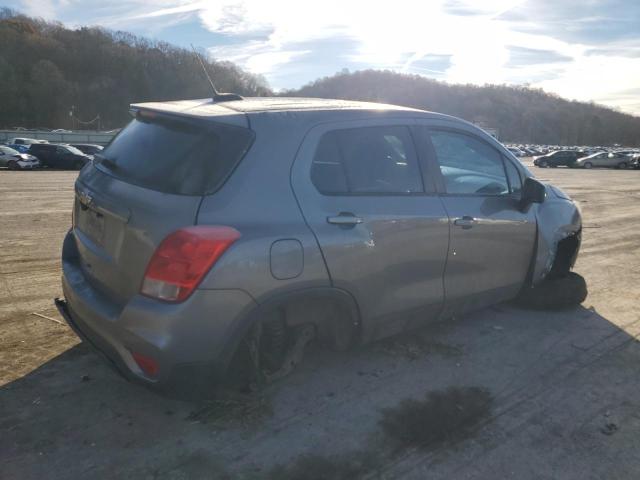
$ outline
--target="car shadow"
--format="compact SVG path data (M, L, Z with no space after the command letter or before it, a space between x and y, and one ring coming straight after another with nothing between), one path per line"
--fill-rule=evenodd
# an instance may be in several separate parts
M640 446L640 420L632 421L640 397L638 323L619 326L584 306L560 312L528 311L505 303L457 319L431 324L421 329L343 353L328 352L312 346L299 368L283 380L249 396L228 395L196 403L168 398L126 381L104 364L103 359L84 344L78 345L0 389L0 465L6 478L233 478L241 472L247 478L295 478L297 462L308 462L311 454L339 478L334 468L343 464L352 469L354 464L344 460L349 454L371 461L353 475L370 475L373 468L385 479L406 475L420 478L421 469L429 469L435 478L475 476L530 478L569 478L581 471L596 477L629 477L640 465L637 455L620 460L622 454ZM435 422L434 410L414 403L435 392L447 392L454 388L482 391L491 404L472 428L465 427L463 437L453 442L396 448L383 427L385 415L412 400L415 414L398 413L393 432L420 432L412 422ZM444 439L449 435L441 416L438 421Z

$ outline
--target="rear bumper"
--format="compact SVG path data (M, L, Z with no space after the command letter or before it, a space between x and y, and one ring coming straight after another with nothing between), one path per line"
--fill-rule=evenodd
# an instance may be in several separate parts
M61 314L77 335L102 353L112 366L126 378L165 390L197 390L216 381L224 372L250 313L255 310L256 304L248 294L240 290L198 290L186 301L180 304L166 304L137 294L124 305L115 304L91 286L80 267L72 232L65 238L62 263L63 269L62 284L64 299L56 299L55 303ZM158 364L158 373L152 377L148 376L133 359L134 352L153 359Z
M93 332L85 325L81 325L75 320L70 311L68 303L65 299L55 298L54 302L60 314L79 337L85 342L92 346L95 350L101 354L109 365L126 378L130 378L130 371L122 361L116 351L112 349L110 345Z

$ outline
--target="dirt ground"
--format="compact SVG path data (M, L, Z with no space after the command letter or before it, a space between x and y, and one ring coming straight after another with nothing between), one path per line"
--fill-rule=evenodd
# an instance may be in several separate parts
M290 376L252 398L228 396L197 404L164 398L121 379L75 337L56 312L51 300L61 294L59 254L63 236L69 225L75 172L0 172L0 479L81 478L182 478L315 479L327 478L492 479L624 479L640 477L640 308L640 171L556 169L534 170L540 179L553 181L580 202L584 217L583 245L576 270L587 278L590 294L583 306L567 311L547 313L522 310L507 303L454 320L431 325L415 333L339 355L312 349L301 366Z

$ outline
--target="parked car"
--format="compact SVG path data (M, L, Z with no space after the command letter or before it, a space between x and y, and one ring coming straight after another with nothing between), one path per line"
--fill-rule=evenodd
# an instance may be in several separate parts
M525 153L520 149L516 147L507 147L507 148L514 156L519 157L524 157L525 155Z
M525 147L523 151L525 152L526 156L537 156L542 155L542 152L534 148L530 147Z
M94 155L101 152L102 151L104 147L100 146L101 145L89 144L72 144L72 146L76 148L82 152L88 155Z
M573 167L576 161L584 155L583 152L571 150L557 150L545 155L534 158L533 162L535 166L543 168L550 167L556 167L560 166Z
M7 146L0 145L0 167L5 167L11 170L31 170L39 167L40 164L37 158L32 155L21 153Z
M103 352L125 376L154 387L183 390L240 374L247 365L268 381L284 374L299 360L305 344L317 336L321 343L337 350L384 337L423 323L460 314L521 295L544 299L570 294L570 303L583 301L586 292L582 278L570 271L578 253L581 235L581 213L563 191L541 183L496 140L473 124L448 116L400 107L338 100L250 98L235 100L137 104L130 107L136 118L77 176L73 224L62 245L63 299L55 299L59 310L78 335Z
M8 144L27 145L35 144L40 143L49 143L45 140L43 140L28 138L20 137L16 137L9 140Z
M85 154L71 145L61 144L32 144L29 150L30 153L38 158L43 166L60 169L74 169L79 170L92 160L91 156Z
M595 167L603 167L625 169L633 164L633 160L624 154L618 153L599 152L583 158L579 159L575 164L576 167L589 169Z

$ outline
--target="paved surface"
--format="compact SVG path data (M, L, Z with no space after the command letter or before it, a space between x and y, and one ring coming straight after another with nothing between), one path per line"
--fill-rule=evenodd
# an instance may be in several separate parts
M544 314L502 305L345 354L311 351L295 374L250 399L228 396L198 405L164 398L119 379L61 323L51 300L60 293L59 245L69 224L75 172L0 172L0 479L71 478L406 478L623 479L640 477L640 346L636 339L640 331L640 217L640 171L556 169L536 170L538 177L555 182L581 203L584 216L584 243L576 270L586 277L591 294L581 308ZM421 446L392 439L381 420L391 412L403 411L405 399L422 399L430 392L445 392L451 387L479 387L491 396L487 409L462 435ZM427 416L416 415L410 422L434 429Z

